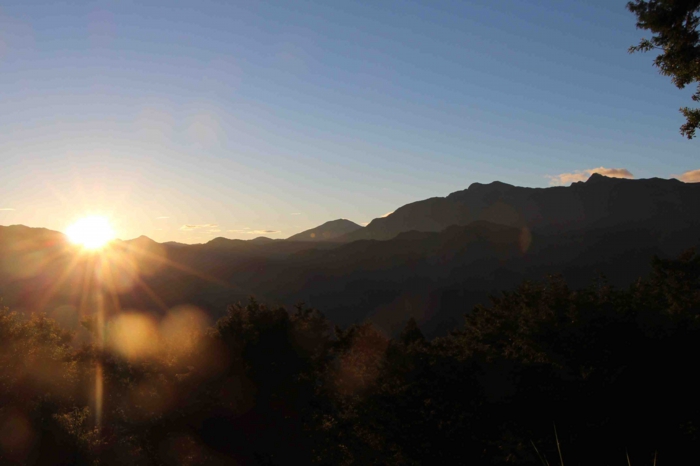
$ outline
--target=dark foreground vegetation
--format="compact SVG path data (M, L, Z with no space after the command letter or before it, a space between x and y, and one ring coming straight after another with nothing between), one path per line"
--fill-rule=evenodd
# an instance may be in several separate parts
M621 464L644 465L684 464L696 460L700 434L700 382L697 376L700 353L700 256L690 251L676 260L653 259L653 273L624 291L611 288L602 279L587 289L571 290L561 278L551 277L540 283L527 282L468 313L464 327L446 337L426 341L414 321L409 321L400 337L391 340L367 324L334 331L321 313L300 306L293 312L265 307L252 299L247 305L235 305L213 328L164 338L156 350L136 345L125 353L72 342L72 336L46 317L22 318L6 309L0 312L0 463L5 464L327 464L331 465L496 464L560 464L560 451L565 465ZM98 334L92 321L84 324Z

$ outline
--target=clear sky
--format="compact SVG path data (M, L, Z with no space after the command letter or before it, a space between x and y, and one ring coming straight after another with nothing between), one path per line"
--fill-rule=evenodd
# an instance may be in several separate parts
M61 229L85 214L109 215L119 236L125 239L145 234L159 241L203 242L217 236L248 238L263 235L279 239L338 217L364 223L406 203L463 189L473 182L499 181L542 188L556 181L549 177L600 167L624 168L637 177L669 177L700 168L699 141L682 139L677 130L684 120L677 108L690 104L690 90L679 91L652 66L653 55L629 55L626 50L644 35L621 0L348 1L195 1L43 2L5 0L0 8L0 222Z

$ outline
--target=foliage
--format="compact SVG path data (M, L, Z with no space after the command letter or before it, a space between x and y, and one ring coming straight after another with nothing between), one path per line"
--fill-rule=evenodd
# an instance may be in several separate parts
M700 350L700 256L691 251L674 260L654 258L652 275L621 291L600 280L585 289L571 289L563 278L555 275L542 282L528 282L467 313L463 327L444 337L426 341L416 321L411 319L397 338L391 338L367 323L332 332L329 324L319 312L300 305L292 312L251 301L230 306L227 314L208 331L183 335L182 352L172 342L165 350L134 359L117 352L73 344L70 335L44 316L24 317L0 308L0 461L4 464L133 464L156 465L254 464L393 465L446 464L557 464L561 448L566 465L601 463L624 464L628 452L633 464L651 464L657 452L660 464L677 464L692 456L700 439L700 415L695 368ZM101 379L104 393L100 424L96 423L94 386Z
M637 16L637 27L651 31L652 35L651 39L642 39L638 45L630 47L629 52L647 52L659 49L659 55L654 59L654 64L664 76L671 76L673 83L681 90L688 85L700 81L700 33L698 32L700 4L699 0L634 0L627 3L627 8ZM680 109L686 119L686 123L681 126L680 132L689 139L693 138L700 123L700 109L684 107ZM700 83L691 99L696 102L700 101Z

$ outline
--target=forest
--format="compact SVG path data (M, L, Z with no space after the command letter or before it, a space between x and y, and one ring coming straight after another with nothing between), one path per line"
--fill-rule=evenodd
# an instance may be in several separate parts
M319 311L300 304L290 311L255 301L230 305L227 315L208 328L187 312L161 319L157 327L144 326L136 314L128 318L129 333L116 345L80 341L44 314L27 317L3 307L0 316L0 459L3 464L128 464L141 465L292 464L347 465L490 464L574 465L595 464L681 464L693 456L700 439L700 406L695 358L700 354L700 255L691 249L675 259L652 258L651 274L626 288L612 287L602 275L586 288L572 290L561 276L525 282L515 289L492 296L490 304L464 310L464 324L445 336L427 340L412 318L398 337L391 338L369 323L335 329ZM94 334L100 327L87 318L81 325Z

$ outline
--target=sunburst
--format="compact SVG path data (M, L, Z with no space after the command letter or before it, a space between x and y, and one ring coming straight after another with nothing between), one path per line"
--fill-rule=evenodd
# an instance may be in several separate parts
M66 234L72 243L79 245L88 250L95 250L100 249L114 239L115 235L113 230L107 218L96 216L82 218L71 225L66 230Z

